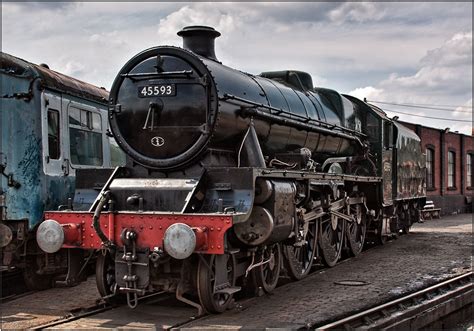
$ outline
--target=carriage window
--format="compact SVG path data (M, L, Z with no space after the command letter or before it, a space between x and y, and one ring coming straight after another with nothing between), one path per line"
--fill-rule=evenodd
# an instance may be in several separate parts
M55 110L48 110L47 116L48 124L48 141L49 159L60 159L60 137L59 132L60 134L59 123L59 112Z
M91 113L92 115L92 129L95 130L99 130L99 132L102 128L101 122L101 118L99 114L95 113Z
M449 151L448 154L448 187L450 188L454 188L455 186L455 152L451 151Z
M101 166L103 163L102 136L101 128L102 129L100 114L89 111L71 107L69 111L69 127L71 163L77 165L86 165Z
M80 112L80 110L76 108L71 108L69 112L69 121L70 125L81 125Z

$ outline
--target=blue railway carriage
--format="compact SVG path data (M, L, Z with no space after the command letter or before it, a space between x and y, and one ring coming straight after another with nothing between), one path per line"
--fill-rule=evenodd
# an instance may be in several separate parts
M0 259L2 271L20 270L24 271L26 285L32 288L44 288L50 285L54 276L67 268L67 264L78 257L71 252L61 252L54 254L46 254L38 249L35 238L35 230L43 218L43 211L61 208L87 209L89 201L95 198L91 190L79 190L76 194L76 176L81 172L91 171L104 172L104 179L110 173L113 165L121 162L122 155L108 131L106 104L108 93L104 88L99 88L51 70L45 65L37 65L1 52L0 76L1 80L0 146Z

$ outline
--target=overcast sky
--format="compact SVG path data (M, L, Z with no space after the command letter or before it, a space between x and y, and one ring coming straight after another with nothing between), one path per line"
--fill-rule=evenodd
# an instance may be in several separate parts
M52 69L109 89L116 74L126 61L141 50L158 45L181 45L181 39L175 33L187 25L211 25L223 34L216 41L216 52L218 59L227 65L254 74L272 70L295 69L310 72L316 86L327 87L362 98L393 103L427 104L443 110L401 107L378 103L391 117L396 115L404 120L470 134L472 126L472 2L398 3L381 2L329 3L322 2L308 3L204 3L124 3L77 3L46 2L2 3L2 51L36 63L47 63ZM415 115L448 118L452 121L443 121L394 113L387 110L395 110Z

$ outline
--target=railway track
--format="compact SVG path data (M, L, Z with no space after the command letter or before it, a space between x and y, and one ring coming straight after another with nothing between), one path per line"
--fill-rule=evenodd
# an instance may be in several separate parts
M468 306L472 307L473 299L473 272L467 273L397 299L327 324L321 325L314 325L312 328L319 330L352 330L357 329L370 330L389 329L387 330L412 329L414 330L426 327L435 322L461 309Z
M372 330L387 329L391 330L408 329L418 329L426 327L447 315L472 303L473 287L473 273L471 272L456 277L397 299L327 324L310 326L309 329L326 330ZM111 310L121 308L103 303L86 309L81 309L62 319L32 328L38 330L52 328L71 328L76 326L68 323L105 312ZM179 322L170 324L165 328L176 330L188 326L207 316L195 316L189 315L181 318ZM141 304L151 304L171 298L173 294L162 292L158 292L144 297L140 299ZM247 298L236 302L237 306L246 301L250 301L254 298Z
M29 294L34 292L28 290L25 284L23 279L23 275L21 270L16 270L8 271L2 269L0 279L1 285L1 289L0 302L4 303L25 295Z
M96 305L85 308L80 308L73 310L66 316L60 319L44 324L31 328L33 330L41 330L58 326L69 323L76 320L94 315L111 310L118 307L102 301L96 304ZM140 303L147 303L154 302L168 298L170 294L166 292L161 291L144 296L138 299Z
M471 272L435 285L428 288L397 299L382 305L354 315L348 316L341 320L322 325L306 325L312 329L356 329L405 328L404 323L410 323L422 313L446 302L451 300L449 311L472 302L472 282L473 274ZM98 302L94 305L92 300L87 308L77 308L58 315L56 320L45 324L37 324L31 329L62 328L70 329L78 327L87 328L97 327L97 320L112 321L118 316L123 318L110 326L111 328L122 327L133 321L142 321L141 328L155 324L170 329L178 329L193 325L207 315L196 317L196 311L176 306L176 310L173 303L169 304L175 295L162 292L157 292L141 298L140 315L133 315L133 311L124 306L116 306L108 305L103 302ZM244 296L235 303L236 311L245 310L249 303L257 298ZM324 272L328 269L321 266L315 267L312 273ZM160 310L159 314L153 315L156 320L144 320L148 316L152 316L151 312L155 311ZM428 314L431 321L441 313L435 313ZM344 259L338 263L343 265L353 259ZM285 286L285 277L280 285ZM366 251L371 251L370 245ZM168 315L175 315L169 318Z

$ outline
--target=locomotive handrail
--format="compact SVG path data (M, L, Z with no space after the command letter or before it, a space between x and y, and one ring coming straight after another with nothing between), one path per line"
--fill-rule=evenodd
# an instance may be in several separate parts
M190 70L183 70L181 71L176 71L148 73L125 73L120 75L121 77L134 79L136 80L141 79L156 78L165 77L163 78L176 77L181 77L183 76L188 77L192 75L194 71Z
M289 112L283 109L259 103L257 103L247 99L238 97L231 94L226 93L220 100L224 101L229 100L234 100L248 104L252 105L254 110L255 107L264 108L277 113L272 115L278 115L283 114L291 116L296 117L305 121L306 123L310 121L314 122L320 125L330 129L337 129L363 137L368 136L361 132L343 127L335 124L330 124L323 121L304 116L294 113Z
M335 136L343 138L350 140L355 141L361 146L365 146L360 139L356 136L341 132L333 131L327 128L322 127L311 124L301 122L295 119L291 119L286 117L282 117L253 108L243 108L241 112L243 116L252 116L264 119L275 124L285 125L293 127L297 129L301 129L309 131L314 131L329 135Z

